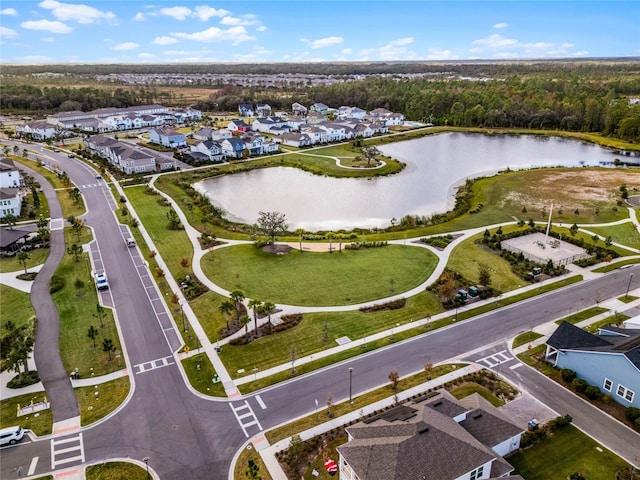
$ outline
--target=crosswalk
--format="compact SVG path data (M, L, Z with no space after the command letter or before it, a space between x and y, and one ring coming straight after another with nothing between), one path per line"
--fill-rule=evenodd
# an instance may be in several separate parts
M510 355L507 350L503 350L492 354L476 360L476 362L485 366L492 369L499 369L500 366L507 364L516 359L516 358ZM523 365L520 361L515 364L509 365L508 368L513 369L518 368Z
M229 404L236 418L246 437L249 437L247 430L248 427L258 426L259 431L263 431L262 427L248 401L247 399L242 404L235 406L231 403ZM265 409L266 407L261 399L259 402L261 408Z
M62 465L69 466L66 464L77 463L84 463L85 461L82 433L79 433L74 435L63 438L56 438L51 440L51 469L53 470Z
M139 374L151 371L160 368L175 364L174 356L168 356L134 365L135 374Z

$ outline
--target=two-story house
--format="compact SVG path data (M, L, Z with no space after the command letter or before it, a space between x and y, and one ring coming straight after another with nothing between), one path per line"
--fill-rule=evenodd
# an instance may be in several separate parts
M349 441L338 447L340 480L475 480L506 477L513 471L513 467L502 457L518 449L523 429L516 425L477 393L458 401L445 390L425 394L409 404L402 404L346 428Z
M255 116L255 113L253 105L249 103L250 104L239 104L238 109L239 115L243 117L251 117Z
M151 129L149 132L150 142L171 148L174 148L186 146L186 136L169 127L157 127Z
M190 146L190 151L194 152L198 152L203 154L207 156L210 161L214 162L218 162L224 160L224 156L222 151L222 147L220 143L210 140L206 140L197 143Z
M256 114L260 117L264 117L271 116L272 110L271 106L267 104L261 103L257 103L255 109Z
M228 159L238 159L243 158L244 154L244 144L243 140L239 138L234 137L232 138L223 139L220 143L223 155Z
M640 408L640 330L610 326L601 326L597 334L591 334L568 322L562 322L547 341L546 360L556 367L562 369L570 369L591 385L599 387L603 393L609 394L621 405Z
M22 186L23 181L19 170L11 159L4 157L0 157L0 188L16 188Z
M251 130L251 126L242 120L238 119L235 119L228 122L227 130L231 131L233 133L243 133L247 132Z
M308 110L305 106L295 101L292 105L291 109L293 114L299 116L304 116L307 114Z

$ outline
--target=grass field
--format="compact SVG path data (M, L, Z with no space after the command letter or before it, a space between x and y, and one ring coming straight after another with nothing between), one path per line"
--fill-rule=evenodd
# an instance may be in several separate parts
M216 373L209 359L206 355L196 355L182 360L182 365L191 385L199 392L205 395L220 397L227 397L222 383L220 382L214 384L212 380Z
M77 367L82 378L90 376L90 367L96 375L102 375L125 367L125 365L119 365L112 353L109 361L109 355L101 350L104 339L111 339L115 348L121 350L120 341L111 309L105 308L104 327L101 327L98 319L93 317L97 312L96 306L98 302L94 281L91 277L87 253L82 253L78 262L69 254L64 255L55 275L65 280L65 286L51 296L58 309L60 321L60 352L65 369L70 372ZM86 228L79 243L68 227L65 231L65 240L67 245L75 243L83 244L91 241L89 232ZM91 340L88 336L88 329L91 324L99 331L94 349Z
M528 283L513 273L509 262L505 260L498 255L475 243L475 241L482 238L482 233L464 241L454 248L450 255L447 267L460 273L473 282L479 283L479 265L484 264L490 268L492 284L490 285L499 292L505 292L513 290L528 284ZM503 227L503 231L506 233L510 230Z
M49 252L49 248L40 248L25 252L29 254L29 258L26 263L28 272L34 267L43 264L47 259ZM13 272L20 272L24 273L24 268L21 262L14 256L12 257L4 257L0 259L0 273Z
M0 330L4 333L4 326L7 321L11 321L18 328L27 323L29 319L36 315L32 307L29 298L29 294L0 283L0 297L2 300L2 306L0 309Z
M461 399L470 395L474 393L478 393L480 395L489 402L495 407L503 406L505 402L501 400L496 396L489 390L475 383L468 383L454 388L449 391L456 399Z
M543 335L537 332L529 331L530 332L525 332L515 337L513 341L512 348L516 348L527 343L533 342L537 339L542 337Z
M145 468L144 468L132 463L126 462L110 462L86 467L86 480L149 480Z
M329 253L311 253L292 250L287 255L276 255L265 252L251 245L241 245L212 251L203 258L202 265L205 274L216 284L230 291L236 289L242 290L248 298L255 298L293 305L347 305L370 301L398 294L417 286L427 279L436 266L436 257L425 249L414 247L391 245L385 247Z
M606 238L611 237L612 241L618 243L634 248L639 249L640 247L640 234L630 221L623 224L604 227L588 227L589 230Z
M578 472L584 475L588 480L613 480L618 470L626 466L626 462L596 442L573 426L569 426L527 449L519 451L507 457L507 461L515 467L515 472L527 480L563 480L573 473Z
M601 314L607 312L608 310L607 308L596 306L597 307L592 307L574 314L570 315L555 322L557 325L564 321L574 324Z
M0 428L10 427L16 425L32 430L38 436L46 435L52 433L53 417L51 409L43 410L37 413L40 415L30 414L22 416L17 416L18 407L24 407L32 402L36 403L45 401L47 393L43 391L30 394L26 394L0 401Z
M127 376L98 385L78 388L74 389L80 410L81 420L81 425L86 426L103 418L116 409L119 405L123 403L129 392L130 386L130 382Z
M441 312L442 308L434 295L428 292L423 292L408 299L405 307L401 309L368 313L358 311L332 312L325 312L306 314L298 326L274 335L263 337L247 345L239 346L225 345L221 357L231 376L235 378L242 375L236 373L239 368L249 371L255 366L262 370L291 361L291 346L295 346L297 359L337 345L335 339L346 335L352 340L360 339L377 332L402 324ZM325 325L328 338L325 340ZM421 327L423 332L427 330Z

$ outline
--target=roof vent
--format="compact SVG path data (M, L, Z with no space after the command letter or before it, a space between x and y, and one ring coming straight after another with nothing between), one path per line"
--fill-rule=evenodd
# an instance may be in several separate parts
M481 418L482 417L482 413L477 413L475 414L474 414L472 418L477 419Z
M427 426L423 426L425 427L422 427L417 430L418 434L422 434L427 432L428 430L429 432L429 427Z
M440 400L441 401L438 401L432 404L434 405L431 406L435 407L439 406L443 404L444 403Z

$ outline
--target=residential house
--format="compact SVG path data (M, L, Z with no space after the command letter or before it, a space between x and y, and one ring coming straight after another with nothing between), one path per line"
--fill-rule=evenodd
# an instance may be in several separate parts
M399 113L392 113L385 118L387 127L388 126L401 126L404 124L405 118L403 114Z
M190 152L199 152L206 155L210 161L214 162L218 162L224 160L224 156L222 152L222 147L220 143L210 140L206 140L190 146Z
M303 133L286 133L281 136L282 144L289 146L296 147L298 148L308 146L312 144L311 139L307 134Z
M143 151L128 144L103 135L96 135L84 139L84 145L86 150L105 159L115 167L128 174L141 173L150 173L156 171L157 163L155 158ZM177 162L170 166L164 163L159 167L168 169L177 167Z
M177 160L173 158L169 158L165 156L161 156L155 159L156 168L161 171L175 170L178 169L178 164Z
M39 141L49 139L55 137L59 132L59 128L52 124L44 120L35 120L37 121L32 121L25 124L16 126L16 132L20 137L26 136Z
M214 141L218 141L218 142L226 138L230 138L234 135L233 134L230 130L226 129L214 129L212 133L212 138L210 138Z
M287 121L283 120L278 117L265 117L263 118L257 118L251 126L252 130L264 133L268 133L276 135L281 135L290 131L290 128Z
M198 121L202 119L202 114L200 110L195 109L191 108L174 108L171 112L175 119L176 123L180 124Z
M166 147L174 148L186 146L186 136L169 127L158 127L150 129L149 133L150 141L152 143L159 144Z
M331 142L338 141L342 141L347 138L345 126L334 122L324 122L318 125L318 127L326 131L326 141Z
M340 480L401 480L410 479L433 480L475 480L507 477L514 469L502 456L519 449L521 436L524 430L513 423L496 408L476 393L460 401L444 390L424 394L409 404L402 404L347 428L348 442L338 447Z
M243 158L244 154L244 143L242 139L234 137L222 140L220 143L223 155L228 159L238 159Z
M306 123L309 125L316 125L323 122L327 121L327 118L323 115L321 113L312 111L305 117L306 119Z
M393 112L384 108L377 108L369 112L369 116L373 118L385 118L389 115L393 113Z
M262 153L265 154L275 153L279 151L279 146L277 142L272 139L265 139L262 145Z
M248 133L241 136L240 138L244 143L244 147L247 151L249 156L253 156L260 155L264 152L262 147L265 139L258 134Z
M254 108L252 104L248 103L250 104L240 104L238 107L238 111L240 116L245 117L251 117L255 116Z
M360 123L353 127L353 133L354 137L365 138L369 138L373 136L374 135L374 131L368 124Z
M338 110L336 117L340 119L356 119L360 120L364 119L366 115L366 111L357 107L341 106Z
M300 127L307 124L305 117L296 115L292 115L294 116L289 116L287 119L287 124L289 127L291 132L292 131L299 131Z
M255 110L256 114L260 117L266 117L271 116L272 110L271 106L267 104L256 104Z
M235 120L231 120L228 124L227 129L233 133L238 133L238 132L242 133L247 132L251 130L251 126L246 123L242 120L238 119L233 119Z
M304 116L306 115L308 111L307 107L304 106L297 102L294 102L291 107L292 111L293 114L299 116Z
M317 126L308 126L301 129L301 133L306 134L310 139L312 145L323 143L327 143L327 131L324 129Z
M33 234L32 227L33 229L34 224L30 224L33 226L25 225L21 228L4 228L0 229L0 257L5 256L9 257L14 255L21 250L25 244L26 239ZM0 208L0 222L3 215Z
M324 116L328 115L329 114L331 109L326 104L322 103L314 103L309 107L309 111L311 112L315 112L319 113Z
M0 219L9 214L20 217L23 199L23 195L18 188L0 188Z
M194 132L193 137L194 139L203 141L208 140L212 140L213 138L213 129L211 128L200 128L198 131Z
M0 188L16 188L22 186L23 180L21 176L18 168L15 164L11 159L4 157L0 157Z
M592 334L567 322L562 322L547 341L546 360L556 367L575 371L577 376L600 389L622 405L640 408L640 330L610 326L600 327L598 334Z

